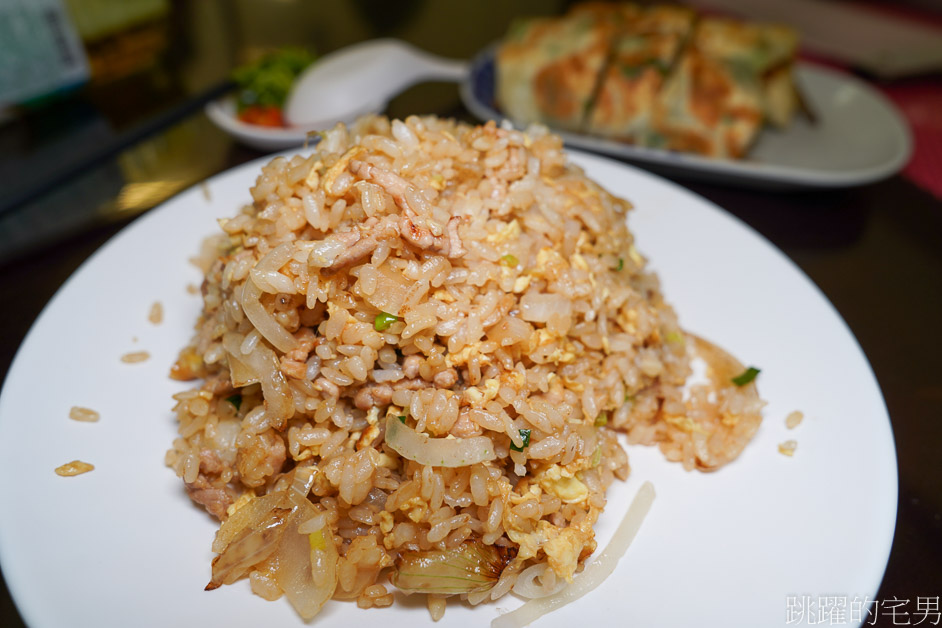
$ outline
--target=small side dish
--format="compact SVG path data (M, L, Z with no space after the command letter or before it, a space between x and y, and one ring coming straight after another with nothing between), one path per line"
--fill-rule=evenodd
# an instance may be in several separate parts
M302 48L285 48L265 56L253 63L240 67L233 72L233 79L237 85L236 106L238 119L246 123L269 127L285 127L282 112L285 101L296 78L315 60L316 56Z

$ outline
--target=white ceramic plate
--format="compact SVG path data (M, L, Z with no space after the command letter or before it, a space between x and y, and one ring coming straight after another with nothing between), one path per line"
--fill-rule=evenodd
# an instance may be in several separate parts
M560 133L568 145L618 157L666 174L760 188L825 188L853 186L876 181L896 173L908 162L912 149L911 134L905 121L892 103L868 84L848 74L810 64L798 64L796 79L817 120L812 124L800 114L786 130L764 129L748 155L744 160L712 159L688 153L641 147L577 133ZM466 107L480 119L501 119L503 115L494 104L494 48L490 47L479 54L472 63L469 78L462 86L461 93Z
M609 504L596 528L602 548L643 480L653 481L659 495L639 534L613 576L589 596L540 620L535 626L609 625L615 616L632 626L768 626L784 624L790 596L847 596L848 603L876 595L894 531L897 482L893 439L883 399L868 363L845 324L815 286L777 249L714 205L650 174L598 157L576 154L573 158L612 191L636 203L629 220L641 251L649 256L685 327L719 343L746 362L762 368L758 388L769 404L759 433L738 461L713 474L689 473L648 447L631 447L631 479L611 487ZM270 603L250 594L246 581L206 593L215 523L186 497L181 481L162 462L175 433L171 394L188 386L167 378L169 367L191 333L201 302L185 288L202 280L188 261L203 237L216 231L215 218L232 215L246 199L261 165L257 161L218 176L145 215L96 253L61 289L36 322L14 361L0 399L0 558L7 583L27 623L35 628L170 625L301 626L286 600ZM377 622L392 628L431 625L424 603L414 597L393 609L362 611L349 603L329 602L314 625L338 626ZM477 609L450 603L441 626L482 625L521 602L509 597ZM75 458L93 463L96 470L76 477L58 477L52 470ZM78 423L67 418L73 404L101 412L99 423ZM786 430L783 417L797 408L807 417L796 430ZM122 364L120 355L145 349L152 356L144 363ZM159 326L147 321L153 302L162 302L166 316ZM790 438L799 442L793 459L777 453L777 445Z

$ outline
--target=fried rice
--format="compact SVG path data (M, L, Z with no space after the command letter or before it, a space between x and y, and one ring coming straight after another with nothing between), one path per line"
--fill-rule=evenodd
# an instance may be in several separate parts
M625 224L631 204L609 194L568 161L559 138L538 126L523 132L490 124L471 126L426 116L393 121L374 116L324 133L312 154L276 158L263 168L245 205L204 249L203 310L193 339L172 369L173 378L203 380L198 388L175 395L180 432L165 460L182 479L190 497L221 521L208 590L247 577L254 592L271 601L284 594L304 619L313 616L328 599L355 601L362 608L390 606L397 591L426 594L433 618L441 617L446 596L459 596L473 604L514 591L531 598L553 592L572 579L596 548L593 526L605 507L607 487L630 474L627 455L618 440L659 446L666 457L688 469L713 470L736 458L759 426L761 405L752 382L739 388L729 382L742 365L704 341L684 333ZM710 382L685 387L697 354L710 365Z

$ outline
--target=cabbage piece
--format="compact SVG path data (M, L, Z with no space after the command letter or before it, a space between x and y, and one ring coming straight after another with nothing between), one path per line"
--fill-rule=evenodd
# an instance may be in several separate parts
M466 541L454 549L402 552L396 564L396 570L389 580L397 588L410 593L459 594L486 591L495 585L510 559L510 555L505 549L485 544L479 541Z

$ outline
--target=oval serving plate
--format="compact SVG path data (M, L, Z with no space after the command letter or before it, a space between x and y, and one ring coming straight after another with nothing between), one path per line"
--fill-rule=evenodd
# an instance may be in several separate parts
M555 130L568 145L623 159L663 174L764 189L838 188L870 183L892 175L904 167L912 151L912 141L908 125L891 102L867 83L847 74L811 64L798 63L796 79L817 120L813 123L799 115L786 130L764 129L747 157L741 160L714 159L687 153L636 146L600 137ZM483 120L504 118L495 101L495 45L478 54L472 62L469 76L461 88L462 101L474 115Z

